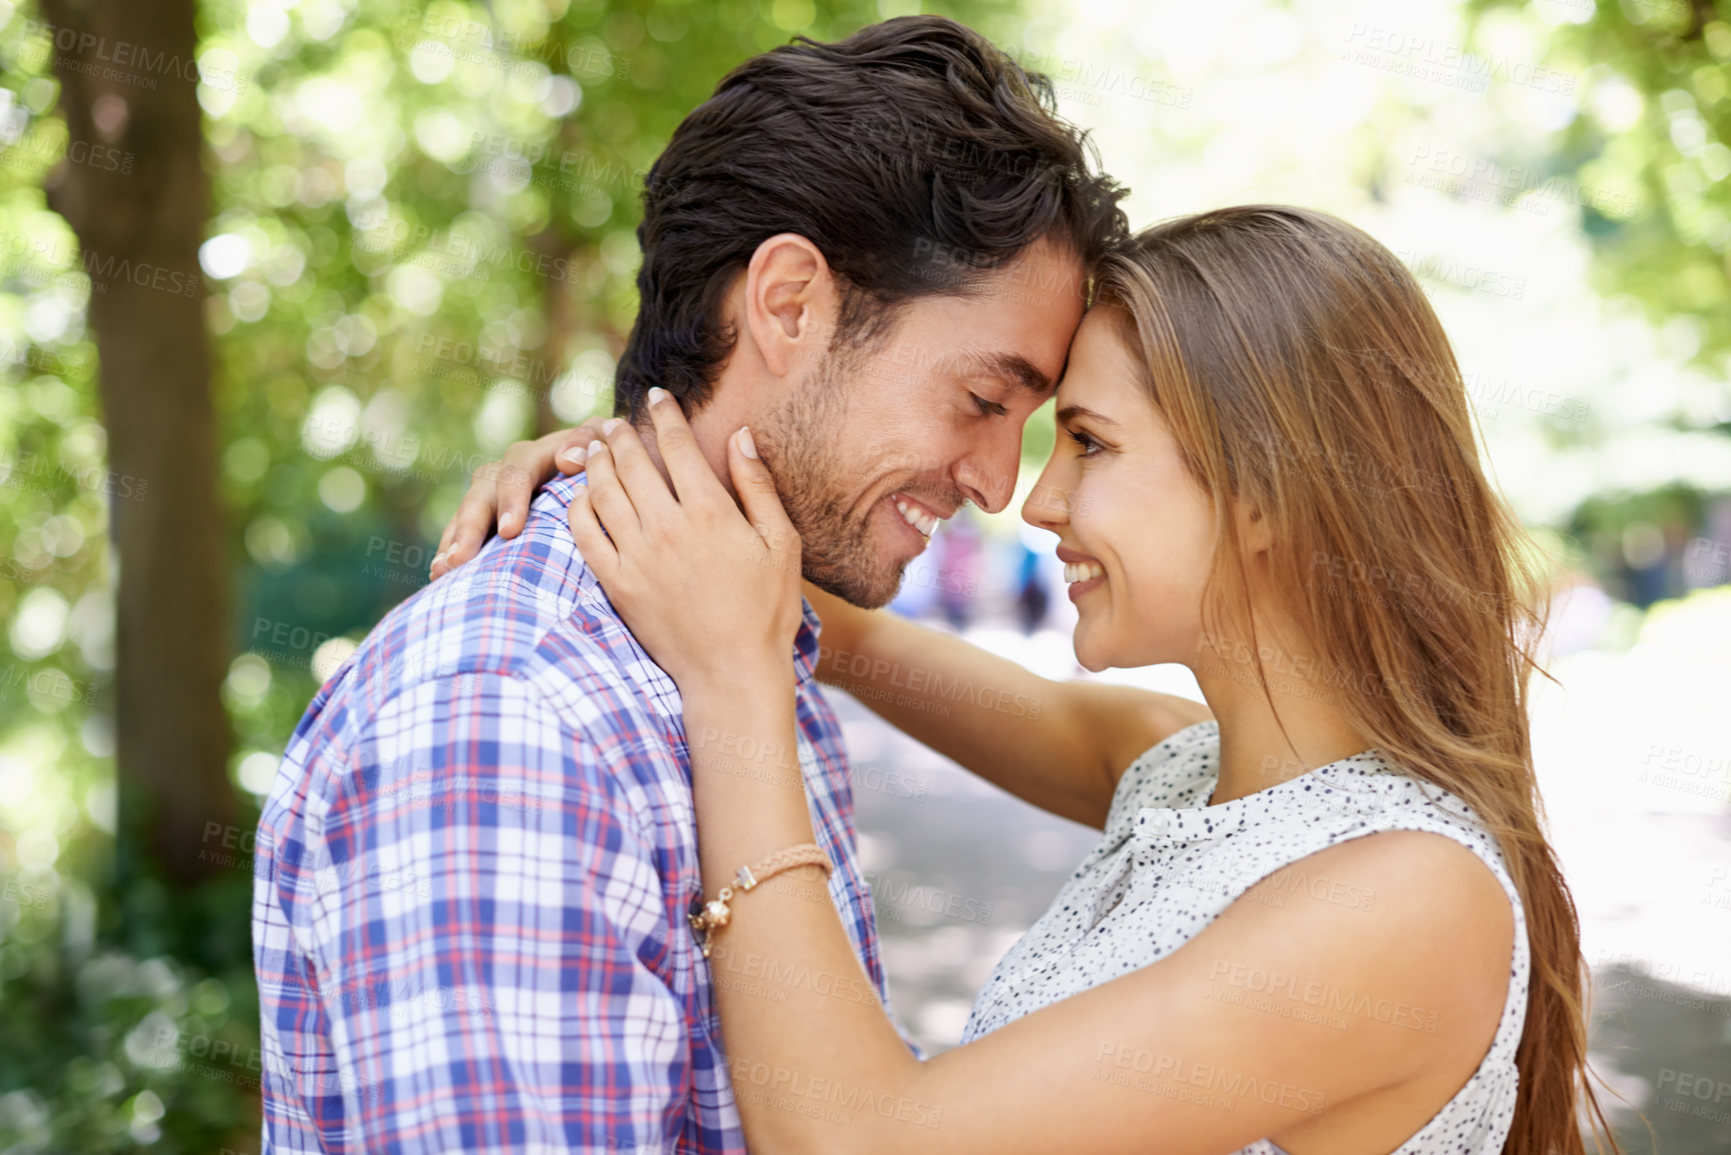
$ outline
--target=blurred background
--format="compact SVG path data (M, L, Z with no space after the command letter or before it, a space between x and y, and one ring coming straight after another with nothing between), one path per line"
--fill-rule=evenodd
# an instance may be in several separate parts
M964 0L922 8L922 0L0 0L0 863L0 1152L256 1152L259 1063L248 924L252 830L280 751L315 689L390 606L415 592L472 469L511 443L609 408L613 363L634 312L636 188L674 126L736 62L802 34L834 39L876 19L925 10L963 18L1055 83L1063 114L1090 129L1138 224L1227 203L1278 200L1332 210L1384 240L1421 276L1456 343L1494 477L1557 560L1551 672L1533 702L1540 773L1597 980L1591 1041L1626 1145L1681 1155L1731 1152L1731 69L1728 0L1404 0ZM893 731L838 692L896 1007L929 1048L955 1045L974 991L1091 845L1094 833L1016 802ZM912 571L896 608L1060 677L1078 676L1050 537L1023 528L1011 512L952 522ZM1053 443L1049 408L1026 434L1024 490ZM1104 675L1195 695L1182 668Z

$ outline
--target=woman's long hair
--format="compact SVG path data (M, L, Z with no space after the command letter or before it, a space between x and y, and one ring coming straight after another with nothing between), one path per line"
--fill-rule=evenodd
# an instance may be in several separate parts
M1338 672L1339 705L1356 728L1410 775L1441 787L1467 803L1496 836L1524 908L1533 971L1518 1057L1520 1091L1505 1151L1533 1155L1583 1152L1580 1116L1616 1148L1587 1078L1583 964L1575 905L1541 825L1527 717L1528 691L1547 601L1541 567L1522 530L1481 469L1463 379L1443 329L1414 277L1389 251L1358 229L1324 213L1282 206L1238 206L1150 227L1100 266L1094 301L1119 310L1154 402L1169 425L1194 477L1210 493L1248 499L1271 524L1270 577L1323 669ZM1251 623L1251 597L1231 502L1217 499L1218 539L1203 628Z

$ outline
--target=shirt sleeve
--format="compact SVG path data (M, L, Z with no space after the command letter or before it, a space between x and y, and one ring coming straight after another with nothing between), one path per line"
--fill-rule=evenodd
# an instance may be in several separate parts
M593 750L531 688L508 676L470 673L404 689L377 713L328 814L315 872L315 965L341 1078L342 1111L355 1149L371 1153L643 1151L670 1148L689 1098L690 1052L682 1003L645 962L667 957L668 917L651 846Z

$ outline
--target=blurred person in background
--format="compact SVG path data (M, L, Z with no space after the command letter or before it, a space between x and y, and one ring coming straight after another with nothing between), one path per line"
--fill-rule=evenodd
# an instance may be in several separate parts
M938 600L946 620L958 632L965 630L973 619L981 585L985 551L985 543L979 526L965 506L937 539Z
M1048 555L1040 546L1045 544L1032 539L1028 526L1024 525L1015 540L1016 575L1015 586L1016 611L1020 627L1025 635L1033 635L1044 623L1050 606L1050 596L1043 571L1042 559Z

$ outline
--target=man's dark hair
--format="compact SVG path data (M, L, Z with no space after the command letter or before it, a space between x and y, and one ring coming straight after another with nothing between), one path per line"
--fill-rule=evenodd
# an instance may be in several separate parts
M725 291L764 240L784 231L807 237L824 255L844 292L837 342L870 340L900 303L929 294L962 295L1038 240L1050 239L1074 254L1087 270L1127 234L1119 184L1096 170L1086 135L1056 118L1051 83L1043 75L1028 72L979 34L945 17L909 16L878 23L830 45L803 38L742 63L680 125L644 181L638 315L617 368L615 411L635 413L649 387L660 384L690 409L702 405L736 338L720 317Z

